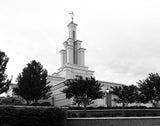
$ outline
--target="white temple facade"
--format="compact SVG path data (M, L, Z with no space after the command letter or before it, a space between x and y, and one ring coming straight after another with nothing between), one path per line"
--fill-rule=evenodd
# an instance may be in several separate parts
M48 79L53 87L52 88L52 96L50 100L54 106L71 106L72 104L72 99L66 99L65 94L61 92L64 88L65 87L63 82L67 80L68 79L73 79L78 75L79 75L85 78L85 77L89 77L93 76L94 72L95 71L89 70L87 66L85 66L85 51L86 49L81 46L82 42L81 40L77 40L77 33L76 28L77 30L77 24L76 24L72 21L67 25L68 29L68 39L63 43L64 47L65 48L60 51L61 59L61 66L58 70L58 72L51 74L53 75L48 76ZM114 102L113 104L112 101L113 96L109 95L109 97L104 97L103 99L99 99L94 102L93 106L106 106L107 104L111 106L116 106ZM100 81L103 85L102 91L103 90L105 91L108 87L108 89L112 86L120 86L120 84L102 81Z

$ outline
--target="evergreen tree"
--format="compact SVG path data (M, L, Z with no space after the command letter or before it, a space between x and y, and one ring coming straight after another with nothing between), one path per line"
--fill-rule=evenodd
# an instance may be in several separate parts
M0 94L1 94L8 91L10 83L11 83L11 80L7 79L7 75L5 73L6 67L9 60L9 59L5 53L1 51L0 52Z
M30 101L32 101L36 102L40 99L46 99L50 97L51 93L50 91L51 87L47 81L47 70L43 69L43 66L39 63L34 60L30 62L32 63L28 63L27 65L28 66L24 68L21 74L20 73L17 79L18 85L19 86L13 89L13 90L16 95L20 96L26 100L26 101L28 105Z

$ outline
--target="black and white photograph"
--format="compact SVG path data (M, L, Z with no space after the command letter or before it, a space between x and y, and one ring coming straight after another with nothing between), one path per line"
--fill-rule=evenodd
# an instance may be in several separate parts
M160 126L160 1L158 0L59 0L0 0L0 126L99 126Z

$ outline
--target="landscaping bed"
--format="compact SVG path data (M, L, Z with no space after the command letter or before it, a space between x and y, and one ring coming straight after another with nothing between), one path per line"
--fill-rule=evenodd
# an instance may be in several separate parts
M150 116L160 116L160 109L153 109L150 108L146 109L90 109L85 112L83 111L85 110L69 110L67 111L67 115L69 118L84 117L124 117L122 116L127 117L135 117Z

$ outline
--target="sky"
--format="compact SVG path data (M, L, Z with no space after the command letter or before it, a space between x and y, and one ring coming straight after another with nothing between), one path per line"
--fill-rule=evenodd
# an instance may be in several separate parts
M149 73L153 73L157 72L160 74L160 0L83 0L0 0L0 50L5 52L8 57L10 58L8 63L6 72L9 79L13 75L13 82L16 83L16 79L18 75L26 65L28 63L33 60L40 62L50 75L55 72L60 68L60 55L59 51L64 48L63 43L68 37L68 31L67 26L71 20L70 15L65 11L73 11L75 15L74 18L75 23L78 24L77 29L77 39L82 41L82 47L86 48L85 63L90 69L95 71L94 75L96 79L106 81L128 84L135 84L140 80L145 79Z

